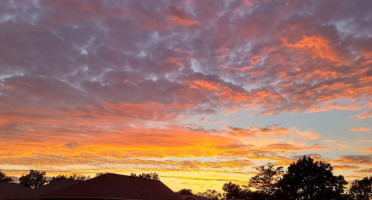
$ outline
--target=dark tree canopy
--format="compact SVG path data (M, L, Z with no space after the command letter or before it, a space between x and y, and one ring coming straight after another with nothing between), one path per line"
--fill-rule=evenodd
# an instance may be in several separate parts
M131 176L137 177L145 179L157 180L161 180L159 178L159 175L156 173L144 173L137 175L134 173L132 173Z
M320 161L315 162L312 158L308 156L304 156L295 163L293 163L288 167L288 171L284 174L283 178L278 183L278 184L282 198L286 196L286 199L301 200L328 199L334 198L339 200L344 190L344 186L348 183L345 181L343 176L334 176L332 171L333 169L331 165L327 163Z
M210 200L218 200L222 198L222 194L216 191L217 190L211 190L209 189L204 192L198 193L198 196L204 197L209 199Z
M13 181L14 180L10 177L6 176L6 174L0 170L0 182L3 183L12 183Z
M283 173L283 167L280 167L274 168L274 164L268 163L267 167L263 166L257 168L258 174L250 179L249 183L249 187L253 187L254 188L259 192L266 195L267 196L273 196L276 191L276 184L280 179Z
M80 176L76 174L74 174L69 176L65 175L60 175L52 177L52 179L48 182L52 183L60 180L69 180L84 181L90 178L88 177L90 176Z
M44 171L41 172L36 170L30 170L29 174L23 175L19 178L21 184L32 189L38 188L46 183L47 183L46 176L45 177L46 172Z
M99 172L101 173L96 173L95 177L98 177L103 175L107 173L105 172Z
M368 177L366 177L360 180L354 180L350 188L350 195L353 199L358 200L368 200L372 199L372 176Z
M240 198L242 189L241 188L239 185L231 182L227 183L226 182L223 186L223 190L225 191L225 197L228 199L233 198L237 199Z
M185 189L187 188L183 189L182 189L177 192L179 195L193 195L193 194L191 189Z

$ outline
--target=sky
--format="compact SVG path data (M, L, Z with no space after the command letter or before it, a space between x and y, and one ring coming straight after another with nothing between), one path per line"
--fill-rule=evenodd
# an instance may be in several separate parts
M162 0L150 1L102 0L37 0L23 1L1 0L0 5L0 146L0 167L7 175L19 176L31 169L46 171L48 176L75 172L82 175L93 175L98 172L110 172L123 174L157 172L164 183L174 190L189 188L196 192L212 189L221 190L223 184L230 181L246 185L251 177L257 173L256 168L269 162L277 166L286 167L303 155L310 155L315 159L331 163L336 175L343 174L348 181L372 175L372 0L324 0L303 1L299 0L189 0L180 1Z

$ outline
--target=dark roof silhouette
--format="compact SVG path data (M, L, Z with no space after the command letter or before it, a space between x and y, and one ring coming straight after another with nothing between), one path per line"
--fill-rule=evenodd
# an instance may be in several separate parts
M124 199L128 200L132 199L140 200L138 199L155 200L182 200L182 198L175 193L160 181L154 180L150 180L137 177L114 174L108 173L98 177L82 182L76 184L51 193L42 196L42 198L47 199L78 199L82 198L87 199Z
M48 184L37 188L32 190L32 196L29 197L36 198L49 193L60 190L61 189L78 183L82 181L73 180L63 179Z
M27 198L31 195L32 191L31 189L24 186L20 184L10 183L0 183L0 199L22 199Z

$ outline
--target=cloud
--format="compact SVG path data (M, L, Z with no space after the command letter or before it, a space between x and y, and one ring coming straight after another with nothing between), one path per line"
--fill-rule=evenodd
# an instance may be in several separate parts
M7 169L44 166L51 171L66 163L76 163L68 169L82 170L104 168L106 162L115 170L128 166L134 168L142 164L148 169L178 169L184 165L193 170L204 169L230 168L235 165L241 167L266 161L287 164L293 161L291 157L299 151L321 151L328 147L317 145L319 139L324 139L319 132L278 125L225 125L223 120L206 123L202 126L184 125L185 121L197 117L202 122L210 122L208 115L218 114L222 116L243 111L254 113L260 116L296 112L304 113L337 110L355 111L355 119L366 120L372 116L372 78L371 12L372 2L366 1L276 1L117 1L110 0L90 1L79 0L49 1L17 1L5 0L0 2L0 142L4 148L0 152L0 162L11 166ZM357 165L370 165L370 155L344 155L338 161ZM220 157L219 161L175 161L176 159L158 162L154 158L182 158L203 157Z
M315 132L309 131L301 131L293 127L288 129L281 126L277 124L278 125L274 125L263 127L250 127L245 129L243 128L232 127L230 126L226 127L227 133L221 132L220 134L225 136L231 138L241 141L245 145L249 146L251 150L260 151L271 151L284 152L299 151L312 150L314 151L327 149L328 147L315 144L309 145L309 141L318 140L321 134Z
M178 26L176 25L188 26L196 24L200 23L199 22L195 20L193 20L191 16L187 14L183 8L173 6L169 6L171 7L168 7L169 16L172 24Z
M361 151L368 152L372 152L372 147L370 148L364 148L358 149Z
M280 151L282 150L287 151L291 151L306 150L317 149L321 149L324 147L321 147L318 145L317 144L309 147L300 147L295 145L287 144L270 144L266 147L272 150L276 150Z
M327 59L334 62L342 62L341 59L331 47L329 43L326 39L321 36L303 36L301 40L293 44L289 44L287 38L281 38L282 41L284 46L287 47L299 49L309 49L315 58L318 57L325 59Z
M271 125L273 126L259 127L250 127L246 129L228 126L228 127L225 128L230 132L228 133L234 136L255 136L259 134L264 135L285 135L289 130L278 125Z
M2 63L1 74L9 78L1 78L2 104L8 105L11 100L4 96L12 95L11 87L27 87L13 84L16 74L23 75L17 79L43 79L47 76L50 82L61 82L69 86L59 100L55 99L55 109L59 109L62 103L68 103L73 106L111 102L129 103L151 101L155 103L187 102L192 105L191 109L199 113L211 113L221 109L225 110L247 108L259 109L262 114L277 113L289 111L306 111L311 112L338 109L355 110L363 106L360 101L371 95L369 82L370 72L369 62L371 49L366 44L371 40L367 37L369 29L363 28L361 19L368 19L368 12L362 12L357 15L343 14L366 8L359 3L350 7L347 2L343 2L329 15L323 8L328 6L333 7L330 1L321 6L316 3L299 3L277 4L273 2L249 3L231 2L226 5L216 2L206 2L202 4L179 2L153 4L149 3L100 1L87 3L68 1L53 3L45 1L30 3L15 3L11 1L4 1L1 28L6 34L0 38L4 47L1 56ZM31 98L38 98L40 92L49 97L57 96L52 91L60 91L59 84L44 83L50 89L39 86L39 93L30 92ZM280 10L279 15L266 12L271 9ZM368 111L357 116L364 119L369 116ZM86 97L73 99L76 92ZM311 4L314 9L304 13ZM339 103L339 99L346 99L347 102ZM354 21L352 26L344 21Z
M356 165L335 165L334 164L333 169L338 170L351 170L358 169L360 168Z
M368 101L368 106L367 110L360 114L358 114L354 116L351 117L353 118L362 119L366 119L372 117L372 100L368 100L367 103Z
M320 134L316 132L312 131L299 131L295 129L292 130L296 132L297 133L292 136L295 138L300 138L304 140L315 140L319 138L320 138Z
M344 163L360 164L365 165L372 165L372 155L345 155L340 157L340 161Z
M366 168L368 169L364 169L356 171L357 173L364 174L371 174L372 172L372 168Z
M72 143L68 143L64 144L66 145L66 147L70 148L74 148L79 146L80 144L76 142L70 142Z
M358 128L353 128L349 130L352 132L368 132L370 129L367 127L360 127Z

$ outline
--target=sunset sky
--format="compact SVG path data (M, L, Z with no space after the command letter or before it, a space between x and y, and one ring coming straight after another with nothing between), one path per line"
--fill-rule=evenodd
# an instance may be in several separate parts
M57 0L1 1L0 3L0 145L0 167L7 175L19 176L31 169L47 171L47 176L76 172L82 175L93 175L98 172L110 172L124 174L147 172L157 172L164 183L174 190L189 188L196 192L212 189L221 190L224 183L231 181L246 185L250 177L256 174L255 168L268 162L286 167L302 155L309 155L332 164L336 175L343 174L348 181L372 174L372 0L290 0L189 0L181 1Z

